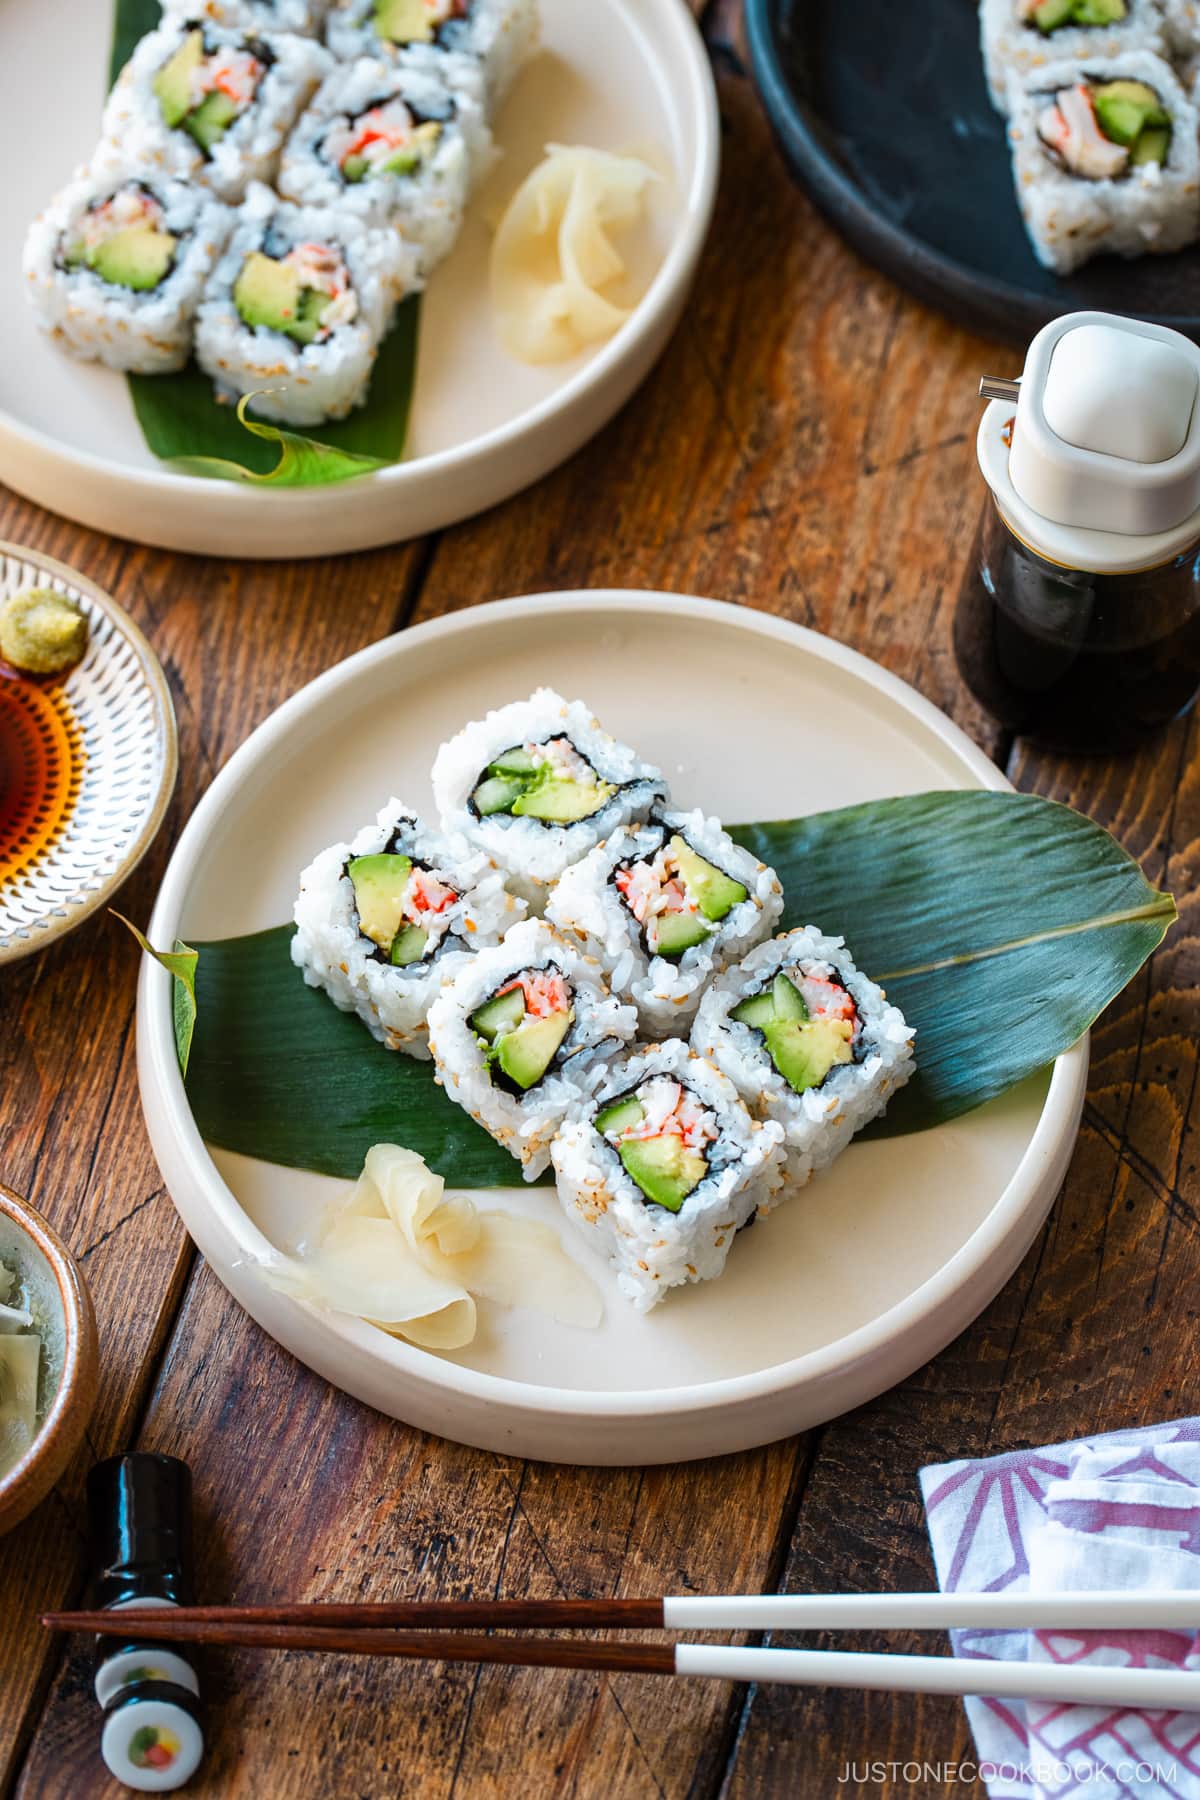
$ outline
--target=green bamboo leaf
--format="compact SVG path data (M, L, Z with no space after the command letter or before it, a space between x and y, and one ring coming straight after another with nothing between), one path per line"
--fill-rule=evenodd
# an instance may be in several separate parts
M211 381L193 362L177 374L126 376L133 408L150 451L179 473L277 487L310 487L352 480L401 460L405 448L415 378L421 298L414 293L401 304L390 332L378 350L366 403L346 418L310 428L284 428L247 416L245 400L235 408L216 399ZM160 24L160 0L116 0L109 82L115 80L140 38Z
M918 1073L871 1132L896 1136L950 1120L1007 1090L1069 1048L1136 973L1176 917L1173 901L1146 882L1137 865L1101 827L1055 802L1007 793L952 792L881 801L797 820L741 827L734 835L780 872L789 901L784 925L815 922L846 937L860 966L879 979L916 1028ZM464 1188L510 1185L517 1165L435 1086L432 1068L382 1049L353 1015L343 1014L303 981L289 960L290 926L202 946L198 988L200 1020L187 1086L194 1115L206 1140L266 1160L352 1178L373 1142L398 1141L418 1151L447 1179Z
M355 478L388 465L383 459L353 454L287 429L247 417L247 408L255 396L243 396L236 408L236 419L253 435L278 447L279 455L275 467L267 473L259 473L231 460L207 455L183 455L169 458L170 466L181 472L215 478L286 487L322 485Z
M186 1089L200 1132L211 1143L265 1160L337 1176L356 1177L371 1146L382 1141L398 1142L422 1155L430 1166L459 1188L487 1188L521 1184L520 1166L436 1086L432 1066L384 1049L353 1014L341 1013L322 993L307 986L289 958L293 927L282 926L247 936L199 945L198 1028Z
M1005 1091L1075 1043L1153 952L1177 915L1173 898L1154 889L1109 833L1084 816L1039 796L948 791L876 802L793 821L737 828L734 837L778 870L788 899L784 925L818 923L845 936L858 964L878 980L916 1029L918 1072L871 1134L898 1135L952 1119Z
M182 1075L187 1076L197 1014L195 983L199 952L177 938L171 952L161 952L155 949L141 931L123 915L110 908L112 915L125 925L143 949L173 976L172 995L172 1016L177 1055Z
M158 0L118 0L115 9L113 38L110 58L109 85L113 84L141 38L157 27L161 19L161 8Z

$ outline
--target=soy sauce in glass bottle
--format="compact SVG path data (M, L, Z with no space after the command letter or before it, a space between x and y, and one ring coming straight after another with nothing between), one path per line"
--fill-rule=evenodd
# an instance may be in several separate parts
M1200 350L1173 331L1103 314L1081 313L1056 320L1033 340L1020 383L985 381L980 389L991 401L977 439L980 465L990 490L955 615L954 642L960 672L979 702L1007 728L1051 747L1082 752L1128 749L1190 706L1200 690Z

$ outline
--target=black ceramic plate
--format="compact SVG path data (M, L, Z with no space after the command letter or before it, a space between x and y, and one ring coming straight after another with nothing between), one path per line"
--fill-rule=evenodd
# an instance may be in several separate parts
M1028 243L1014 196L1003 122L986 95L974 0L745 0L754 76L789 165L833 223L863 255L924 300L982 332L1024 344L1043 324L1067 311L1091 308L1150 319L1200 338L1200 249L1131 261L1100 258L1068 278L1058 278L1040 267Z

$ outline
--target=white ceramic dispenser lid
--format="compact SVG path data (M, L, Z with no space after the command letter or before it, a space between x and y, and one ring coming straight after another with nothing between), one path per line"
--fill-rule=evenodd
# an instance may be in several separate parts
M1178 332L1101 312L1067 314L1044 328L1031 343L1015 400L994 399L984 416L978 438L979 464L1008 523L1034 550L1065 566L1097 572L1122 572L1167 562L1200 536L1200 350Z

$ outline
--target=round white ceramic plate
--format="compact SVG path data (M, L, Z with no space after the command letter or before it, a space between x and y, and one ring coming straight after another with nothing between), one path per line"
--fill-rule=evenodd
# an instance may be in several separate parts
M507 498L571 455L625 402L663 349L685 301L710 219L719 160L719 126L712 78L701 40L683 0L543 0L543 48L518 79L496 123L502 162L475 199L456 251L435 273L425 302L407 460L352 483L317 489L276 490L172 474L150 454L143 441L122 375L74 361L41 337L21 291L20 248L29 221L93 147L104 92L111 0L8 0L0 10L0 63L6 102L0 113L0 245L0 309L7 343L0 371L0 480L37 502L96 528L167 548L228 556L295 557L362 549L432 531ZM495 341L486 281L490 224L549 142L580 143L641 154L662 173L651 189L650 219L629 254L652 281L630 319L608 343L566 364L530 368L511 359ZM47 129L47 70L53 64L53 129Z
M74 600L86 618L90 635L84 658L61 678L41 683L0 671L0 699L8 726L0 732L0 964L39 950L76 927L109 898L133 871L158 833L173 791L177 769L176 725L169 689L155 654L127 614L101 589L62 563L16 545L0 544L0 602L31 587L52 588ZM15 769L4 768L5 738L10 733L17 749Z
M176 1063L166 973L146 958L139 991L138 1054L143 1107L160 1168L188 1229L229 1289L273 1336L326 1378L392 1416L472 1445L550 1460L626 1464L671 1461L731 1451L788 1435L877 1395L943 1346L994 1296L1028 1247L1062 1180L1077 1131L1089 1059L1086 1040L1005 1098L937 1131L851 1147L833 1168L738 1243L720 1280L676 1292L645 1318L633 1314L588 1246L566 1240L603 1288L606 1319L596 1332L558 1326L537 1315L481 1305L478 1340L455 1355L434 1355L271 1290L254 1265L270 1243L288 1249L342 1184L207 1148L195 1130ZM597 591L539 596L484 606L384 640L331 670L283 705L230 759L191 819L168 870L150 928L153 943L233 936L287 920L300 868L324 845L350 833L393 792L426 809L435 747L465 721L542 683L585 697L610 729L668 772L677 801L735 819L784 817L911 791L1008 785L956 726L904 684L838 643L767 615L699 599L650 593ZM497 1192L496 1201L550 1221L559 1217L552 1188Z

